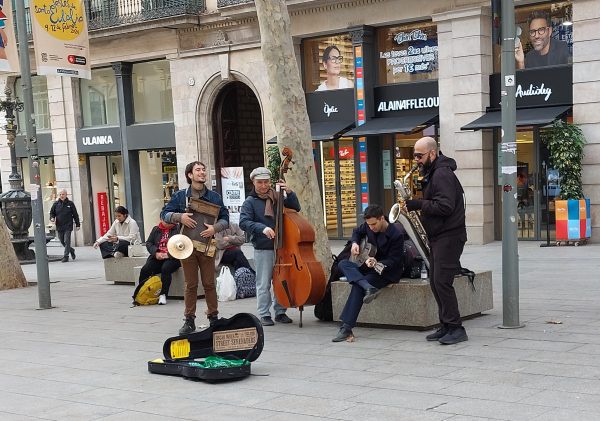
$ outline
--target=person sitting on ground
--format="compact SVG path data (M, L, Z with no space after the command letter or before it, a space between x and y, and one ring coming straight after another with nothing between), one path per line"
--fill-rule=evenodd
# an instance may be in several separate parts
M139 227L135 220L129 216L129 212L124 206L118 206L115 210L115 220L110 228L104 235L97 239L93 245L94 249L100 247L101 254L103 259L112 258L112 257L119 258L128 256L128 246L139 239Z
M332 338L332 342L341 342L353 337L352 328L356 325L357 319L363 304L369 304L375 299L384 287L399 280L403 271L404 249L404 238L402 233L395 225L388 222L384 215L383 209L378 205L370 205L364 211L363 216L365 222L353 230L352 237L351 259L345 259L339 262L338 267L352 287L344 308L340 316L342 324L336 337ZM366 238L370 246L376 247L375 255L366 259L363 265L359 267L352 259L361 253L360 244Z
M221 232L215 234L215 236L217 251L215 257L215 268L218 269L221 264L232 266L235 272L239 268L244 267L249 269L254 272L243 252L240 246L246 242L245 234L238 224L230 222L229 227Z
M168 239L179 233L179 225L165 222L161 220L158 225L153 228L146 241L145 245L150 255L140 272L139 281L132 297L135 299L139 290L150 277L160 273L162 286L160 292L158 304L164 306L167 302L167 297L171 283L173 273L179 269L181 265L179 260L169 255L167 247Z

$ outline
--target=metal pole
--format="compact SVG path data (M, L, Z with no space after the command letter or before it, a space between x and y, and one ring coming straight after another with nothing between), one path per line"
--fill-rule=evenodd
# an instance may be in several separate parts
M51 301L48 262L41 190L39 161L32 92L32 86L25 9L23 1L16 1L16 18L18 37L18 45L22 80L27 140L28 159L30 167L30 184L29 188L31 196L32 213L34 228L34 242L35 246L39 304L40 309L51 309Z
M502 131L501 135L503 194L502 192L503 210L502 264L503 298L503 323L502 328L514 328L521 327L519 320L519 271L517 231L517 169L516 118L515 35L514 0L503 0L501 8L501 19L502 49L501 72L502 89L501 94Z

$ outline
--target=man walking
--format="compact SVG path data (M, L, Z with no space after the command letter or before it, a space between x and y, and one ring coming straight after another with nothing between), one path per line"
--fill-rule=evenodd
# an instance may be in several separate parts
M52 206L50 212L50 220L55 223L58 236L61 243L64 247L64 255L61 261L64 263L69 261L69 254L74 261L76 257L75 251L71 246L71 234L73 230L73 221L75 224L76 230L80 230L80 219L74 203L68 199L66 190L62 189L59 193L59 198Z
M189 213L188 203L191 198L199 199L220 206L217 222L213 225L204 223L205 227L198 227L201 236L210 240L216 233L226 229L229 225L229 214L219 194L209 189L206 185L206 167L204 163L197 161L193 161L186 166L185 171L186 180L190 186L186 189L177 191L163 209L160 216L161 220L171 224L180 223L191 229L196 228L197 223L192 217L194 213ZM185 306L184 315L184 324L179 331L180 335L189 334L196 330L195 320L198 285L199 281L198 270L200 270L201 281L204 289L207 308L206 314L211 325L218 320L218 304L215 283L215 274L214 255L210 256L201 251L195 249L189 258L180 261L184 272L185 279L184 302Z
M431 252L430 265L430 285L438 306L441 328L426 337L429 342L437 340L442 344L449 345L468 340L468 336L462 324L456 294L453 287L454 277L460 270L460 258L467 238L466 231L463 189L454 172L458 166L453 159L438 154L438 144L432 137L423 137L417 141L414 147L414 156L423 179L423 199L407 200L406 205L409 211L420 210L422 223L428 237Z

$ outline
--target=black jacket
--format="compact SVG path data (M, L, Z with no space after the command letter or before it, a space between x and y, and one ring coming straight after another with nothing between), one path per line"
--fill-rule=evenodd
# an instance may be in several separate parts
M362 238L367 237L369 243L377 247L377 251L374 257L378 261L384 264L387 267L382 271L381 275L376 274L375 269L369 269L363 270L367 280L370 284L377 288L382 288L391 283L396 282L402 277L404 258L404 233L398 229L395 224L389 224L385 232L374 233L368 226L366 221L353 230L351 241L360 245Z
M463 189L454 172L458 168L454 159L441 155L434 160L430 169L423 179L423 198L421 208L421 219L430 241L439 237L449 235L466 235L465 212Z
M158 248L162 235L162 231L158 226L154 226L145 243L147 249L150 255L149 258L153 258L158 250ZM176 224L169 231L169 239L174 235L178 234L180 229L180 225Z
M50 217L55 219L56 231L73 231L73 220L78 228L80 224L79 216L74 203L67 198L64 201L60 200L55 201L50 210Z

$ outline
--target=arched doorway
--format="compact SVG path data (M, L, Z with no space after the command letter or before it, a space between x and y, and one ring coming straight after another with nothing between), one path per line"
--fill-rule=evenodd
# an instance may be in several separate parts
M212 116L216 174L218 191L221 192L221 168L228 167L243 167L246 193L251 186L249 175L253 168L264 165L263 131L261 110L259 102L253 91L244 83L236 81L226 84L216 98Z

